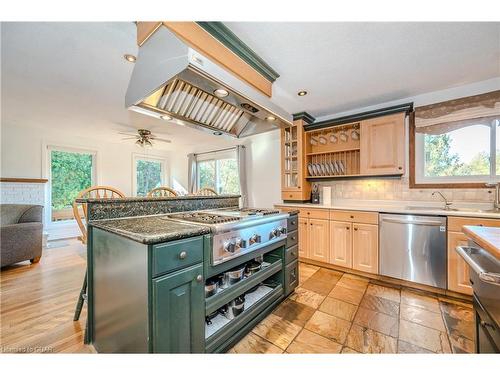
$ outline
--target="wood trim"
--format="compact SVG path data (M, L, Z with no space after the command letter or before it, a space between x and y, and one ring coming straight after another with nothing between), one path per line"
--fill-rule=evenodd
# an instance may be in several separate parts
M272 95L272 83L254 69L236 54L228 48L195 22L163 22L163 25L173 32L186 43L201 53L249 84L270 98Z
M454 188L475 189L479 188L488 189L485 183L416 183L416 176L415 172L416 168L415 161L415 156L416 151L415 146L415 134L416 130L415 123L415 111L411 111L409 118L409 188L412 189L442 188Z
M23 183L44 183L48 182L48 179L42 179L44 178L39 179L35 178L0 178L0 182L4 182Z
M138 46L142 46L157 29L162 25L162 21L157 21L149 22L141 21L136 23L137 27L137 42Z

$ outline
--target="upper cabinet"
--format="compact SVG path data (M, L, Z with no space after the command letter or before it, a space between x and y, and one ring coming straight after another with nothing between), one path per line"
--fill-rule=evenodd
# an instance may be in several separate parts
M294 124L282 130L281 137L282 161L282 200L287 201L309 201L312 181L330 180L338 178L384 176L401 176L405 173L406 131L405 117L413 108L411 103L389 108L374 112L369 112L326 121L311 123L314 119L305 113L294 115Z
M305 121L302 119L297 119L293 121L293 125L281 129L281 159L282 181L282 199L286 201L305 201L310 199L310 184L305 179L303 155L304 155L304 129Z
M405 116L404 112L392 115L374 118L361 122L360 133L360 175L395 175L404 173L405 157L405 124L404 122Z

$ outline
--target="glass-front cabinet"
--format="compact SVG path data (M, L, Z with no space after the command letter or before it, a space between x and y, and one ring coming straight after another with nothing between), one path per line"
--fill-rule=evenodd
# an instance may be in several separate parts
M303 126L307 123L302 119L295 119L291 125L282 129L281 133L282 183L282 199L285 201L302 201L309 200L310 190L310 184L305 180L303 156L304 144L304 131Z

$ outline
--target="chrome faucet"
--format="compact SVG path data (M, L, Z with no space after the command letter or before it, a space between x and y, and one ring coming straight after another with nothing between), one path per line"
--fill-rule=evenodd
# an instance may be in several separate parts
M495 191L494 208L496 210L500 210L500 182L496 182L498 183L488 183L487 182L486 187L495 187Z
M450 210L451 208L452 202L447 199L442 193L438 191L434 191L432 194L432 196L435 196L437 193L443 200L445 205L444 210Z

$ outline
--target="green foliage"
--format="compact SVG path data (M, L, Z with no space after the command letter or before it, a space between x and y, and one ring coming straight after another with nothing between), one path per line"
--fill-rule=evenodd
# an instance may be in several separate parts
M137 196L144 196L153 189L161 186L161 162L145 160L138 159L136 164L137 186Z
M424 138L425 162L425 176L433 177L454 176L468 176L489 175L490 169L489 153L482 151L477 154L467 163L462 162L459 155L450 151L452 140L448 134L436 135L430 135L426 134ZM499 153L497 150L497 166L500 159Z
M219 160L209 160L200 162L198 166L199 182L200 188L209 187L215 189L221 194L237 194L240 192L239 185L239 179L237 163L235 159L221 159ZM217 177L219 181L216 181Z
M62 151L51 151L51 170L52 210L58 210L68 208L72 206L74 200L80 191L89 188L92 184L92 155L88 154L66 152Z

